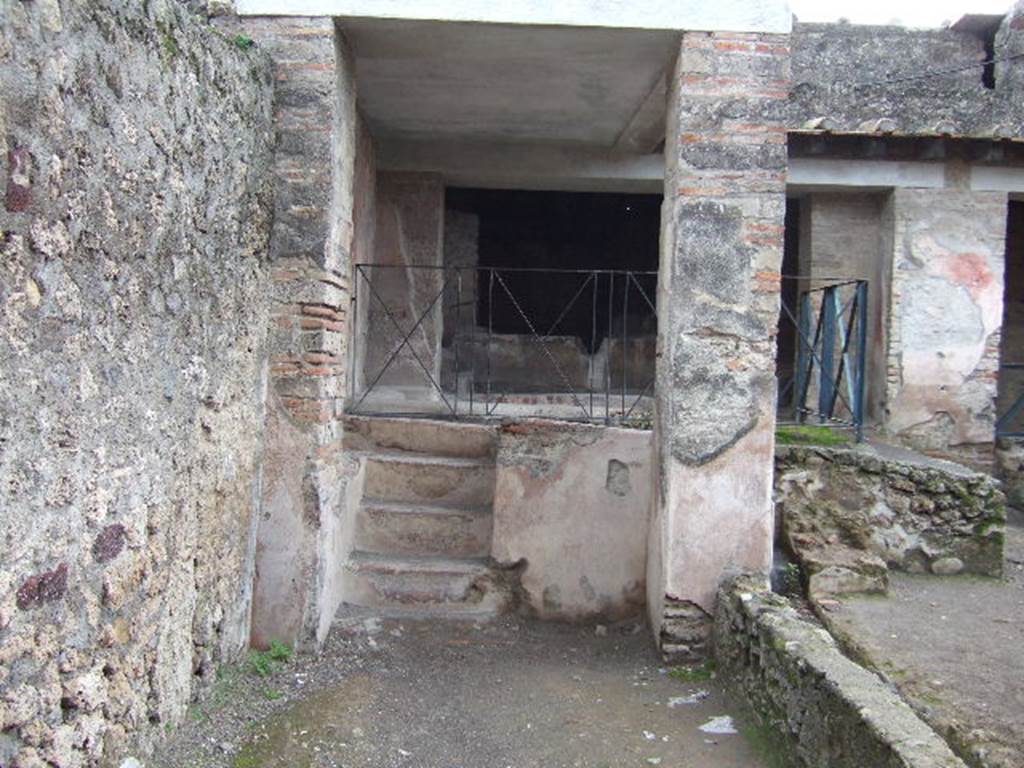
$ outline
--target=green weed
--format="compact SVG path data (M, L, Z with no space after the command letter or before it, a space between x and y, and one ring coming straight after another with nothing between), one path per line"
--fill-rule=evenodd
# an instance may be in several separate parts
M836 446L848 445L852 440L848 434L827 427L817 426L802 425L798 426L781 426L776 429L776 442L781 445L803 445Z
M292 655L292 649L287 645L278 641L273 641L268 649L264 651L255 651L250 654L249 661L249 671L259 677L266 677L276 672L280 664L287 663Z
M715 677L717 666L713 660L707 660L700 664L675 667L669 671L669 676L680 681L690 683L706 681Z

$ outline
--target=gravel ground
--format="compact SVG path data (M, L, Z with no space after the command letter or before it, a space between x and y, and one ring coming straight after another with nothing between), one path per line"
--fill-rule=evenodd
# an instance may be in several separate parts
M892 574L890 596L884 598L863 596L845 598L838 610L823 615L829 625L847 646L890 679L913 707L973 765L1018 768L1024 767L1024 515L1011 510L1006 539L1005 579L1001 580L965 576L945 577Z
M148 766L162 768L229 766L233 768L384 768L392 765L422 768L536 768L638 766L660 765L664 768L761 768L776 765L757 729L747 728L715 679L681 681L660 665L645 628L629 625L601 628L530 622L509 618L490 623L385 621L354 619L335 627L323 653L315 658L296 658L262 678L246 667L230 671ZM715 719L732 717L740 733L715 733L700 730Z

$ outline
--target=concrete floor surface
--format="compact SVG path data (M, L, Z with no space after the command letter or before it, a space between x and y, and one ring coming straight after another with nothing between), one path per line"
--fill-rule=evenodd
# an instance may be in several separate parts
M659 765L663 768L767 768L771 759L756 730L747 728L715 679L687 683L670 676L655 653L646 628L628 625L598 629L504 618L489 624L363 620L357 617L335 627L325 652L318 660L294 660L267 679L254 683L251 674L242 674L242 684L180 731L157 758L155 766L229 766L236 768L383 768L394 765L421 768L602 768ZM740 733L707 733L700 728L714 719L733 716ZM273 691L281 699L268 702L261 692Z
M857 656L864 659L893 682L915 710L976 765L1016 768L1024 767L1024 515L1012 510L1006 536L1005 578L1001 580L967 576L941 577L929 575L892 574L889 597L858 596L844 598L837 610L823 614L829 626Z

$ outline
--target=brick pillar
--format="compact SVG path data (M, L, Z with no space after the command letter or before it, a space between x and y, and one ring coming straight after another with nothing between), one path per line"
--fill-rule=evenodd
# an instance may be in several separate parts
M771 496L775 414L775 336L778 316L785 201L786 140L785 109L789 83L788 35L725 33L685 33L670 89L659 289L659 351L656 382L656 457L659 476L649 550L648 597L652 623L663 651L685 657L702 655L711 620L716 589L726 573L734 569L768 574L772 551L772 513Z
M347 478L340 462L341 413L346 386L355 153L357 119L352 61L346 42L330 18L278 17L223 20L222 25L250 36L275 62L275 216L271 242L274 289L271 334L271 355L252 624L252 642L260 647L275 638L304 647L324 639L338 602L337 569L342 536Z

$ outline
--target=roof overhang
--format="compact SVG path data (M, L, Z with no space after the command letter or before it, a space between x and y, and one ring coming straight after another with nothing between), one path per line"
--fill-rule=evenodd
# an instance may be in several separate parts
M240 15L357 17L401 20L478 22L483 23L665 30L681 30L789 33L793 17L785 0L648 0L642 4L619 0L456 0L236 0L236 10Z

